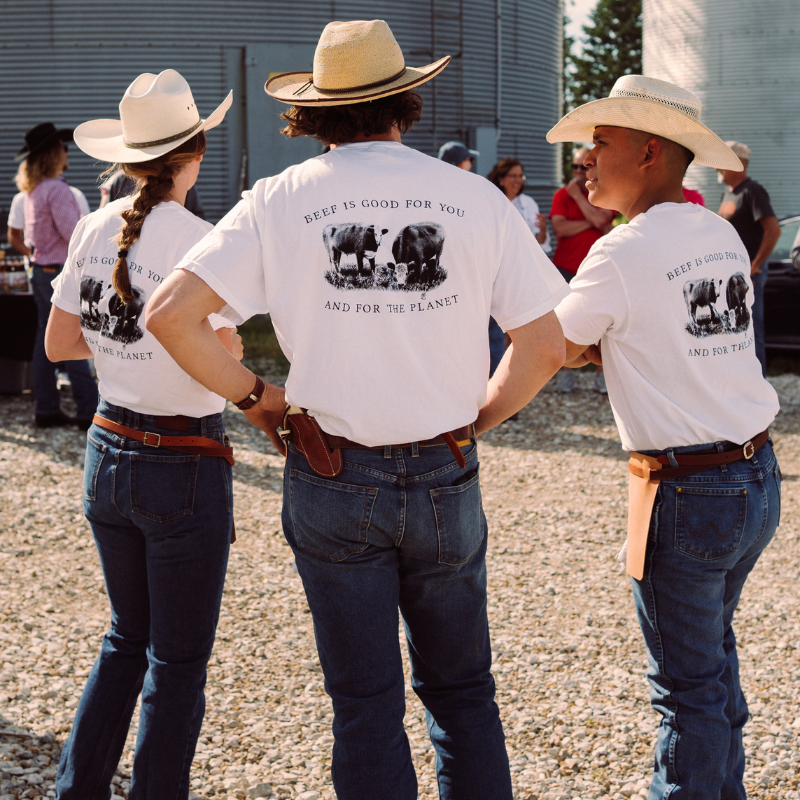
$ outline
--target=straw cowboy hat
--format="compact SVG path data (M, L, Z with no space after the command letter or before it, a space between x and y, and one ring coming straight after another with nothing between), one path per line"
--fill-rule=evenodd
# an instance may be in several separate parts
M433 78L447 66L451 56L446 56L431 64L418 68L406 67L402 52L387 23L382 20L331 22L323 30L315 52L312 72L305 71L284 73L270 78L265 85L265 90L271 97L288 104L302 106L328 106L350 104L381 98L416 87Z
M232 103L232 91L209 117L202 119L195 105L189 84L176 70L168 69L157 75L146 73L139 76L127 89L119 105L121 120L105 119L93 120L81 124L74 130L74 141L80 149L92 157L102 161L118 163L137 163L152 160L176 148L199 132L220 125Z
M25 145L16 155L14 160L18 162L28 158L32 154L42 150L54 144L58 141L63 142L73 141L73 129L58 129L50 122L41 123L30 129L24 135L24 139Z
M566 114L547 134L548 143L591 141L595 127L603 125L630 128L660 136L683 145L695 155L694 163L714 168L740 171L744 168L738 157L725 142L700 122L702 104L694 94L671 83L639 75L625 75L617 80L608 97L585 104Z

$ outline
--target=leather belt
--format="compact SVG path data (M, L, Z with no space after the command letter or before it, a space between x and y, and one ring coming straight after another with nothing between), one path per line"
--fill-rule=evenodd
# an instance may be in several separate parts
M224 457L231 465L235 464L232 447L226 446L211 438L195 436L178 437L174 436L164 436L157 433L147 432L121 425L95 413L93 421L98 426L110 431L143 443L149 447L167 449L202 456ZM156 420L171 419L175 418L165 417Z
M648 457L634 451L630 454L629 471L635 476L653 482L694 474L722 465L742 460L749 460L769 439L769 431L765 430L742 445L731 445L721 452L711 450L689 454L678 454L673 456L677 463L677 467L672 466L668 455L661 455L656 458ZM652 470L647 464L648 461L657 462Z
M372 446L363 445L343 437L324 433L316 419L308 415L305 410L294 406L287 406L284 416L283 428L278 431L284 441L291 439L296 448L305 456L310 467L317 474L323 477L337 477L343 469L342 450L350 448L380 450L386 447L399 448L427 447L439 445L447 445L462 470L466 465L465 458L460 448L468 445L475 435L473 423L422 441L406 443Z

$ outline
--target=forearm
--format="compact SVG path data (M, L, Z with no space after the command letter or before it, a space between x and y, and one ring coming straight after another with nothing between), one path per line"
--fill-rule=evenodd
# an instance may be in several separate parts
M599 229L605 229L613 219L613 214L608 210L595 207L582 195L578 203L580 209L592 227Z
M762 267L769 257L778 241L780 237L780 226L776 223L774 227L770 226L765 229L761 244L751 263L751 273L760 272Z
M476 425L476 433L481 434L496 426L529 403L563 364L565 352L563 334L553 311L543 317L509 332L512 342L489 382L486 401L479 413Z
M25 256L30 257L33 251L24 244L24 235L22 230L10 227L7 228L7 237L9 242L14 249Z
M562 238L567 238L578 234L594 227L590 221L586 220L568 220L564 218L557 222L553 219L553 230L557 237Z

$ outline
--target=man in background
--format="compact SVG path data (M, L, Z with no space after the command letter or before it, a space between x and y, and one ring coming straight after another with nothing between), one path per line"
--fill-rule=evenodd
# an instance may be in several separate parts
M467 171L471 171L476 159L480 155L478 151L468 149L463 143L456 141L450 141L441 146L438 153L438 159L458 167Z
M585 185L587 168L583 162L589 151L588 147L581 147L574 152L572 162L573 178L567 185L556 192L553 198L550 215L553 230L557 237L557 246L551 260L568 283L574 278L581 263L594 243L603 235L611 231L615 212L597 208L590 203ZM574 370L563 369L556 390L566 393L572 393L578 385ZM603 394L607 393L602 369L598 369L593 389Z
M766 353L764 333L764 291L768 270L768 259L780 236L780 226L771 205L769 196L765 188L748 176L748 167L751 150L747 145L734 141L725 142L739 158L745 168L739 172L717 168L719 182L728 185L719 208L719 215L728 220L737 231L747 251L751 264L751 279L754 287L753 310L753 323L756 354L762 366L762 373L766 375Z

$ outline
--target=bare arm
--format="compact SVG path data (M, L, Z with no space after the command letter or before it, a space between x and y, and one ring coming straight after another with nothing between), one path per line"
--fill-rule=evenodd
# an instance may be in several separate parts
M554 215L551 220L554 233L560 238L567 238L578 234L586 230L592 229L594 226L587 219L581 220L569 220L565 217L560 215Z
M570 196L574 199L583 215L591 224L591 226L605 232L612 221L614 217L613 211L596 207L592 205L582 191L578 180L574 179L567 185L567 190Z
M554 311L549 313L521 327L508 331L512 343L489 382L486 402L479 413L476 425L476 433L481 434L491 429L521 409L532 399L563 364L565 351L563 332Z
M211 391L234 402L242 401L255 386L255 375L230 355L217 337L207 319L209 314L219 311L225 302L201 279L192 273L180 269L172 272L151 297L146 310L146 327L155 336L181 368ZM265 432L280 453L285 453L285 448L276 431L281 423L286 400L283 389L267 384L266 389L257 405L245 413L249 421Z
M28 257L31 257L33 251L24 244L24 235L23 230L11 227L8 227L7 232L8 236L7 237L10 244L16 251Z
M767 216L759 219L759 223L762 227L764 231L762 242L758 250L751 263L751 275L761 273L761 268L768 258L780 238L781 232L780 224L775 216Z
M45 334L45 348L48 359L54 362L92 358L93 354L84 337L80 324L80 317L52 305Z

